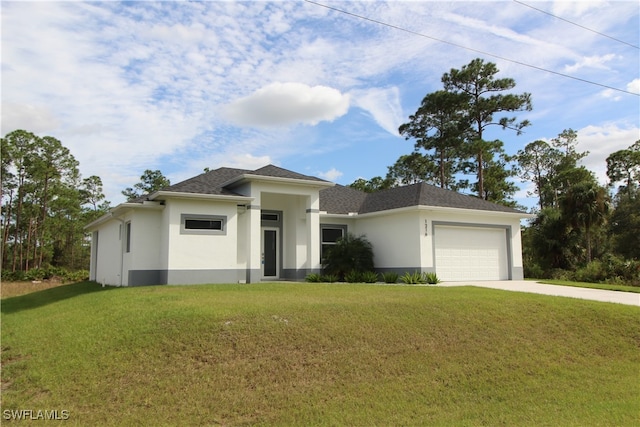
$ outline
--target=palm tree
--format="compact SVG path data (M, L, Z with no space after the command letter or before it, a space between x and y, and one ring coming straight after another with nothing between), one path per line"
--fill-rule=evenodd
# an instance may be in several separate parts
M576 184L569 188L562 201L563 212L574 228L584 229L586 241L587 257L587 262L591 262L592 258L591 243L591 231L593 227L597 227L603 224L609 211L609 202L606 190L593 181L584 181Z

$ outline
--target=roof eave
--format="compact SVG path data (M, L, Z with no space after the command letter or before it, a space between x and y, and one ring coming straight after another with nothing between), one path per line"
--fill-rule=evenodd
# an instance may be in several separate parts
M418 210L425 211L433 211L454 213L470 215L475 215L496 216L517 218L521 219L526 218L532 218L536 215L522 212L514 212L496 211L455 207L432 206L426 205L412 205L402 207L362 213L358 213L340 214L328 213L324 216L331 217L341 217L345 218L364 217L368 217L384 215L388 215Z
M84 229L89 231L106 222L112 219L116 219L133 209L146 209L159 210L164 209L164 205L162 205L157 202L150 202L146 201L141 203L134 203L128 202L122 203L111 209L105 214L83 227Z
M168 191L164 191L160 190L150 195L149 198L151 200L159 199L169 197L175 198L198 199L217 200L226 201L233 202L231 201L242 202L250 202L254 200L253 197L237 195L228 195L214 194L198 193L180 192Z
M223 187L231 186L234 184L238 184L244 181L262 181L284 183L296 185L300 185L321 188L326 188L335 186L335 183L328 181L321 181L293 178L278 177L250 174L243 174L225 182L220 186Z

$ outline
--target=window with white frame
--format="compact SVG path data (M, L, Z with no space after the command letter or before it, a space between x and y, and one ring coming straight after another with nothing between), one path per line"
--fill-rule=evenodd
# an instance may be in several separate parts
M226 235L226 228L227 216L218 215L181 214L181 234L194 234L217 235Z
M347 230L347 225L321 224L320 232L321 248L321 259L325 259L324 258L328 250L333 246L341 239L346 236Z

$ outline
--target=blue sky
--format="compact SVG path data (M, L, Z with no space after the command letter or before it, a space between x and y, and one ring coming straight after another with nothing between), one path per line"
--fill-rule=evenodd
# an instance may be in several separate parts
M387 173L387 167L413 150L413 142L398 136L397 129L417 109L424 95L442 88L442 74L480 57L499 66L499 77L515 78L517 92L531 92L534 110L517 116L532 122L522 135L496 129L489 137L501 139L510 155L536 139L550 140L568 127L578 131L580 150L592 153L583 161L605 183L605 159L611 152L628 147L640 137L639 2L523 2L608 36L600 35L513 1L480 2L396 1L391 2L323 1L317 2L427 36L423 37L302 1L206 2L2 2L2 135L19 128L60 139L80 162L82 175L100 175L107 197L114 205L125 200L119 191L136 183L144 169L159 169L175 183L201 173L204 169L225 166L254 169L269 163L343 184ZM617 91L511 62L519 62L622 90ZM517 201L530 207L536 200L526 198L527 183L520 183ZM438 39L511 60L500 59L434 40Z

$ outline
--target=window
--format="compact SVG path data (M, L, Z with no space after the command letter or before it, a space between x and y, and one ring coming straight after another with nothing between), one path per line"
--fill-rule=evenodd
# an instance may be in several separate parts
M181 214L181 234L199 234L222 235L226 235L226 223L227 219L226 216L211 215Z
M185 219L185 230L222 230L222 220L220 219L209 220L201 219Z
M126 251L128 254L131 250L131 222L127 222L125 225L125 231L126 247Z
M267 213L263 212L261 215L261 220L263 221L278 222L279 220L279 215L278 213L274 213L268 212Z
M320 232L321 244L321 259L324 259L327 250L332 246L336 244L336 242L345 236L347 232L347 225L336 225L322 224Z

